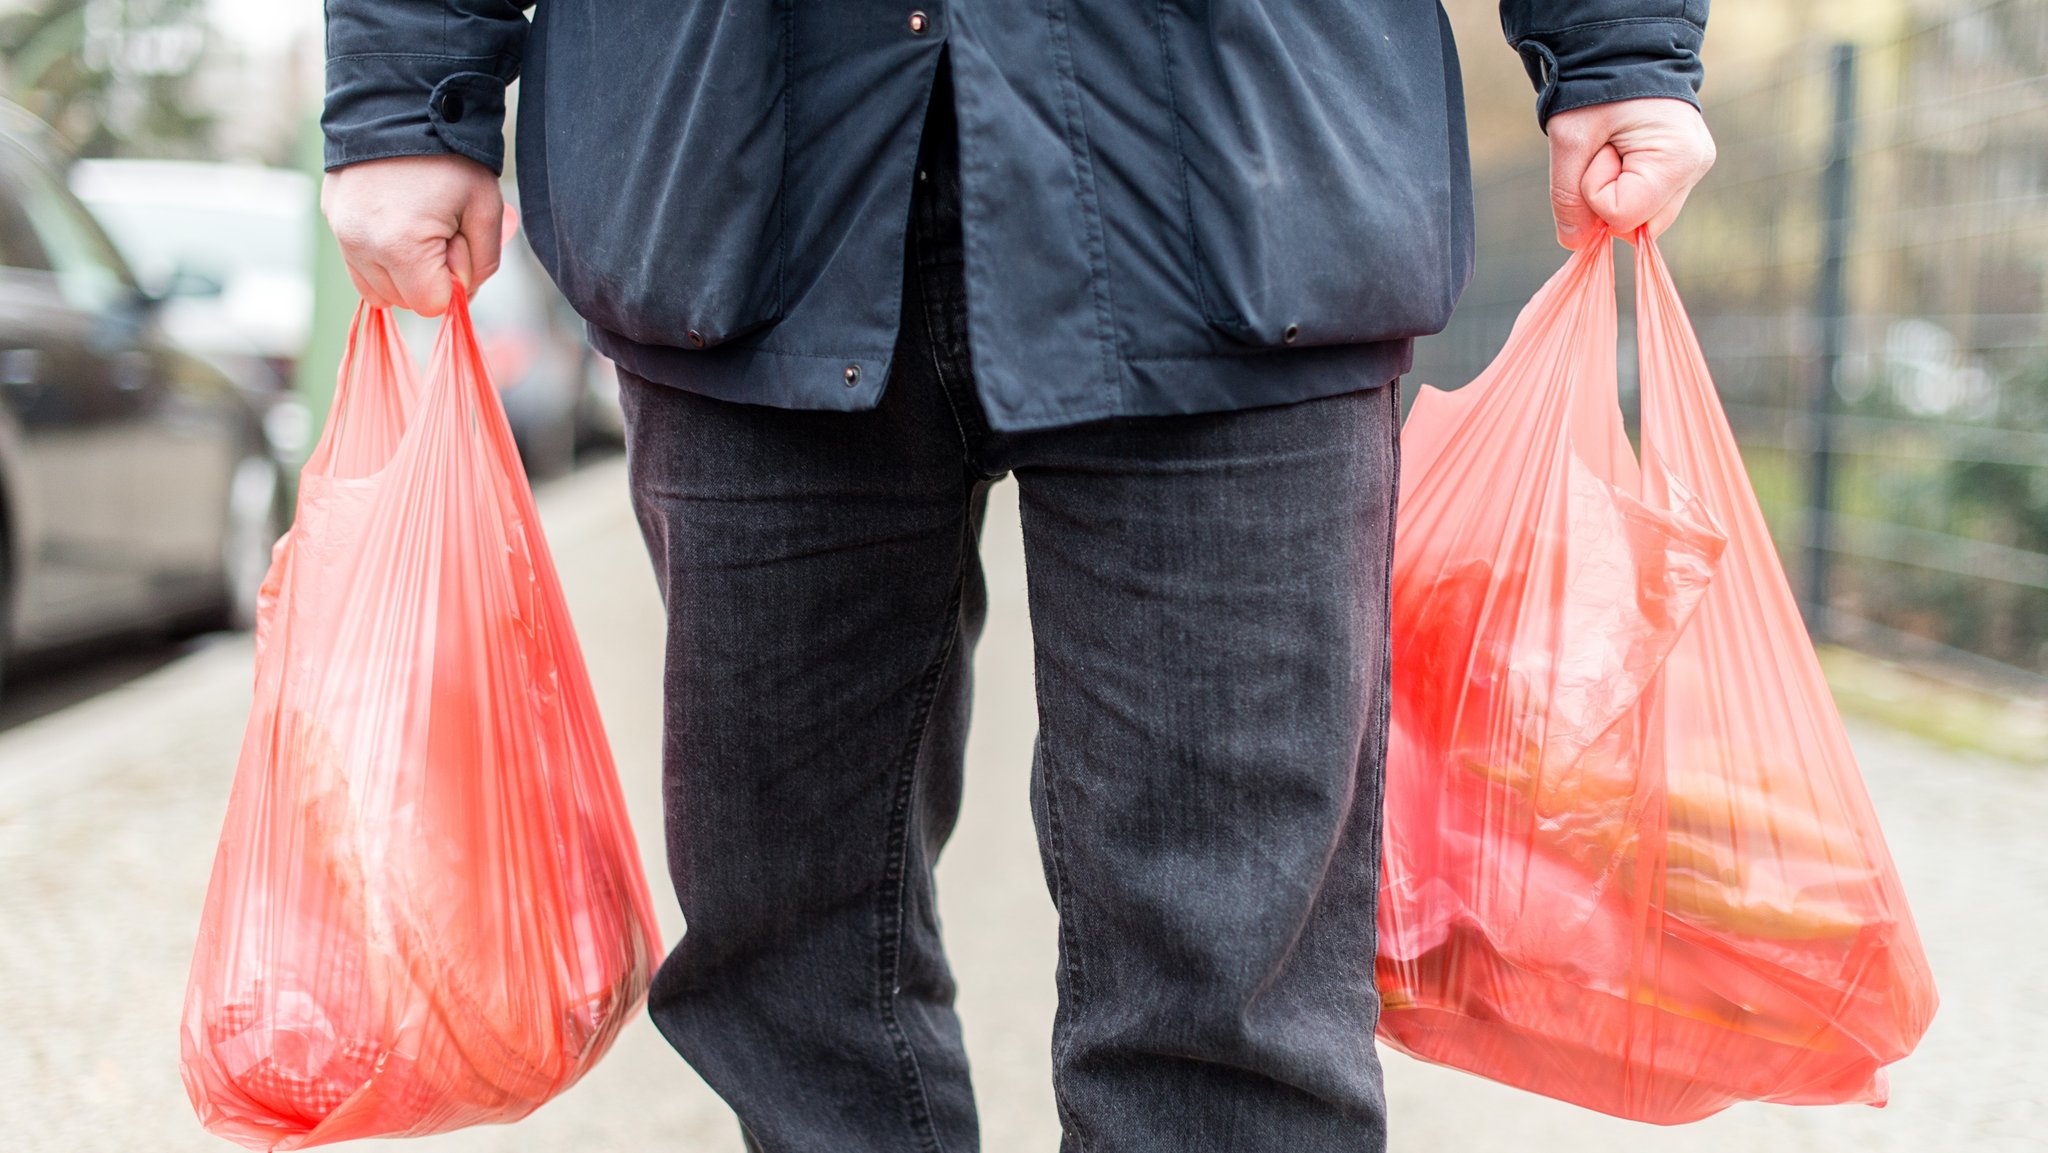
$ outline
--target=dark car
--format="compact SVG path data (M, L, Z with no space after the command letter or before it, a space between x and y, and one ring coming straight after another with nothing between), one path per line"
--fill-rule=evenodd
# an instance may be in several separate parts
M142 292L114 247L55 171L46 128L18 108L0 107L0 659L122 632L247 624L282 520L281 470L255 409L220 371L172 346L161 330L157 302Z

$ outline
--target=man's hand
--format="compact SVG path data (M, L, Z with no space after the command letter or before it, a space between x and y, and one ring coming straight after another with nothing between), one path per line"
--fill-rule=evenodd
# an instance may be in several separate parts
M429 317L446 311L451 295L450 273L471 293L498 268L504 203L496 177L487 167L455 154L388 158L350 164L327 174L322 187L321 208L340 244L351 278L362 297L373 306L407 308Z
M1556 114L1548 122L1552 203L1560 244L1575 251L1589 241L1602 223L1614 234L1625 238L1647 222L1654 237L1674 222L1691 189L1711 167L1717 153L1700 111L1682 100L1659 97L1591 105Z

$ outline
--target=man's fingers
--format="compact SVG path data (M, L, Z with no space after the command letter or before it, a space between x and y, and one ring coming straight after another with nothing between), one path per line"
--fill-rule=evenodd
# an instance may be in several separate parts
M462 242L469 268L467 276L457 271L467 290L472 294L497 271L500 263L504 201L493 185L489 195L479 195L473 198L463 212L458 240ZM451 255L455 246L451 242Z
M1553 130L1550 180L1553 211L1559 243L1569 249L1576 249L1585 243L1597 222L1584 194L1588 169L1601 149L1600 142L1570 131L1565 125Z
M1577 249L1602 229L1624 237L1647 224L1654 234L1673 223L1690 190L1714 163L1714 144L1697 109L1685 101L1661 97L1646 97L1578 108L1552 115L1547 126L1552 150L1552 199L1561 243Z
M383 266L374 263L350 261L348 265L350 276L364 301L374 307L389 309L403 307L403 299Z
M346 264L348 274L358 294L365 302L373 307L384 308L390 307L391 302L370 284L354 263Z
M462 284L466 294L473 296L476 280L473 274L471 253L466 237L463 233L459 233L447 242L446 255L446 266L456 281Z
M1583 212L1573 221L1576 225L1568 239L1563 237L1568 247L1576 251L1605 231L1613 231L1612 218L1606 208L1605 195L1624 168L1624 160L1612 143L1604 144L1595 151L1581 178L1580 196Z
M429 241L406 254L402 261L388 265L395 286L405 306L423 316L434 317L446 311L452 294L446 242Z
M1615 234L1626 236L1645 224L1662 216L1675 199L1682 201L1691 173L1679 171L1687 166L1670 157L1648 152L1636 152L1623 159L1617 154L1610 171L1601 171L1603 166L1596 164L1588 174L1587 200L1595 212ZM1615 154L1611 146L1604 153Z
M336 232L348 270L365 300L377 307L407 308L432 316L445 310L449 293L446 242L433 239L365 236L343 223L337 223Z

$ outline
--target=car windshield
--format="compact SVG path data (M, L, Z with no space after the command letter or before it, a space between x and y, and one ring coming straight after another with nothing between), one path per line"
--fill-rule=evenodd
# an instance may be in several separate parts
M283 211L236 210L170 203L149 204L103 200L89 203L96 216L145 280L162 281L178 270L223 280L249 273L276 273L303 278L308 272L310 249L309 224L302 214Z

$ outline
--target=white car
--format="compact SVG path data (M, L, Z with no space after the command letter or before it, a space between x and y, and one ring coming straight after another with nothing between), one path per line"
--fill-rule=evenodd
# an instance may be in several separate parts
M70 167L69 182L122 251L145 291L162 299L161 324L181 347L217 362L258 389L288 389L293 368L307 341L313 304L311 269L316 188L305 173L245 165L149 160L82 160Z

